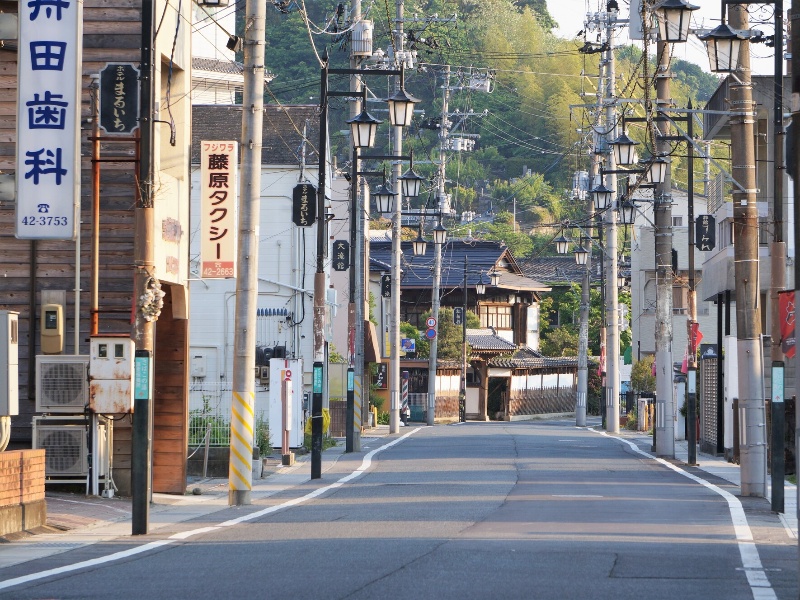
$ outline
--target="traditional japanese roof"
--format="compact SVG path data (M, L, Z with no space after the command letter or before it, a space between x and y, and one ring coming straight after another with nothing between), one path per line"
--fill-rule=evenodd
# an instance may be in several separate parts
M237 62L228 60L221 60L212 58L192 57L192 69L197 70L217 73L230 74L234 74L243 75L243 65Z
M305 147L306 165L318 165L317 147L319 143L319 122L318 107L314 105L265 105L263 123L262 165L299 165L301 158L302 134L305 125L308 121ZM242 105L193 105L192 110L192 164L199 164L200 140L237 140L241 139L242 123Z
M570 367L577 368L577 357L546 357L531 348L524 347L516 350L510 355L500 356L489 359L488 364L491 367L508 368L537 368Z
M466 329L466 337L469 345L473 352L490 351L510 352L516 350L516 345L503 338L499 337L493 328L489 328L471 329Z
M486 275L495 267L501 274L498 288L507 290L541 292L549 291L551 288L525 275L516 263L507 247L502 242L478 240L448 240L442 250L441 289L463 287L466 257L467 286L472 289L479 281L482 274ZM406 289L431 289L433 282L434 251L430 242L425 256L414 256L411 241L403 241L401 244L403 277L401 286ZM384 239L370 239L370 269L374 271L385 270L380 265L391 265L392 259L391 241ZM488 276L483 280L488 284Z
M576 264L573 254L571 254L566 256L549 257L545 256L521 260L519 266L524 274L552 286L563 286L582 282L586 266ZM590 275L592 281L600 281L599 268L592 268Z

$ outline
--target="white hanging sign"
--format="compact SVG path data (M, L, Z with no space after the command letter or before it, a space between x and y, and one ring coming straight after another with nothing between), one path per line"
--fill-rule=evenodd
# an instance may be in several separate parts
M82 0L29 0L19 3L17 129L17 152L16 177L17 195L15 236L22 239L74 239L77 231L80 200L80 119L82 72Z
M201 243L200 272L202 278L235 278L237 226L237 177L238 143L234 141L201 141Z

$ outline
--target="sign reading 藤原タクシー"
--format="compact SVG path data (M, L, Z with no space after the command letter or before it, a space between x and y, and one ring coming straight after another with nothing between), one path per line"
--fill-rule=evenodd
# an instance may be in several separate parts
M200 176L201 210L201 278L235 278L237 225L236 215L237 195L237 166L238 144L234 141L201 141L201 169Z
M19 4L16 191L17 192L15 236L24 239L74 239L76 234L76 215L80 198L80 99L82 55L82 2L77 0L28 0Z

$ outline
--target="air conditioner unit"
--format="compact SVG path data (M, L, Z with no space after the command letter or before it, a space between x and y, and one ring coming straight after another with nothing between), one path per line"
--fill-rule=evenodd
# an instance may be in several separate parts
M33 445L34 449L45 449L45 476L58 478L65 477L85 477L88 473L89 448L87 438L88 432L85 424L41 424L45 417L35 417L34 422L34 432ZM108 472L108 461L109 457L107 429L106 424L98 424L97 439L98 456L95 463L98 467L98 473L99 477L105 477Z
M36 355L36 411L47 413L83 413L89 401L88 368L89 356L73 355Z

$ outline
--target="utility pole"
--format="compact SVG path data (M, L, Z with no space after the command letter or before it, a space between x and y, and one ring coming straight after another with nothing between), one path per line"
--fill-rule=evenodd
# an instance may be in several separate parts
M688 382L687 405L687 414L688 428L687 435L688 449L687 464L696 465L697 436L696 431L697 407L696 381L697 367L697 354L694 341L697 327L697 305L695 279L695 263L694 184L694 159L693 130L694 116L692 112L692 105L691 100L688 105L687 133L688 137L687 145L688 165L687 180L688 196L687 209L688 216L688 306L687 337L689 348L689 354L687 362L687 378Z
M153 124L154 94L153 89L154 67L153 62L155 35L153 0L143 0L142 7L140 103L141 109L141 125L140 156L138 178L139 186L135 212L134 263L134 299L137 303L132 331L135 348L136 369L146 369L148 373L146 390L137 387L135 394L132 435L131 476L132 508L132 535L147 535L149 527L149 507L151 498L152 442L152 387L154 345L154 322L146 319L137 301L150 286L155 275L154 268L153 228L154 222L153 195Z
M773 133L773 240L770 246L771 270L771 288L770 292L771 304L771 420L772 424L771 455L771 505L774 512L784 512L784 489L785 467L784 451L785 421L784 386L785 366L782 345L779 293L786 289L786 269L787 247L784 239L784 175L786 170L784 159L785 130L783 124L783 0L775 0L774 14L775 32L774 44Z
M590 226L588 239L581 241L588 253L584 272L582 277L578 345L578 370L576 404L576 426L585 427L587 423L588 377L588 341L589 321L591 302L591 293L590 289L591 281L592 256L593 228ZM589 175L590 182L594 182L599 172L599 155L593 151ZM594 210L591 195L589 195L590 215Z
M607 232L606 241L606 299L605 312L606 336L606 431L613 433L619 433L619 326L617 272L617 229L616 218L617 212L613 206L606 211L605 222ZM608 45L605 55L607 77L606 86L606 143L610 135L616 136L615 66L614 45L614 31L618 13L614 3L609 2L606 14L606 41ZM607 180L604 184L616 194L616 174L606 174ZM608 156L612 171L616 170L613 153L609 151Z
M351 220L351 231L355 231L355 239L350 241L354 254L350 272L356 275L349 280L356 285L352 297L355 301L355 309L351 316L355 319L354 333L355 331L354 362L352 366L352 394L348 393L346 447L347 452L361 451L362 395L364 376L364 341L365 305L365 295L368 273L366 269L365 252L368 248L364 238L365 211L360 187L358 158L359 150L352 145L353 175L350 180L355 192ZM361 96L362 82L359 75L350 75L350 90L357 99ZM351 23L361 22L361 0L352 0ZM351 45L350 68L357 69L361 62ZM362 109L359 101L350 103L350 119L354 118ZM348 380L351 373L348 369Z
M261 159L263 126L264 60L266 4L258 0L247 0L245 20L243 107L242 116L241 163L235 316L234 331L234 352L230 455L229 470L229 505L249 505L251 501L255 377L256 311L258 288L258 232L260 209Z
M793 98L800 98L800 28L791 27L791 90ZM797 217L800 212L800 187L795 179L793 187L794 229L795 248L800 238L800 221ZM796 175L800 170L800 137L795 133L792 137L792 157L793 161L792 170ZM795 254L794 269L794 292L795 302L800 296L800 262ZM800 131L800 106L796 103L792 103L791 123L794 132ZM800 0L791 0L790 23L800 23ZM795 423L791 424L794 429L795 448L800 447L800 414L795 410ZM795 373L800 373L800 354L795 346ZM797 496L798 506L800 506L800 486L797 486ZM798 555L800 562L800 551Z
M442 119L439 134L439 160L437 182L437 209L441 220L446 203L446 192L445 188L446 176L447 113L448 109L450 72L450 66L446 64L444 71ZM436 384L436 374L438 359L438 335L429 342L430 354L428 381L428 404L426 422L428 426L433 426L435 422ZM440 290L442 255L442 244L434 243L434 263L432 301L432 317L436 320L439 331Z
M766 425L765 404L762 391L763 369L761 341L760 298L758 270L758 234L759 230L756 189L754 142L754 120L752 115L755 110L752 94L749 41L744 39L741 44L738 70L730 85L730 107L735 114L731 116L731 174L736 184L733 189L735 282L738 383L739 387L741 492L743 496L766 497ZM747 5L728 5L730 28L746 31L749 27Z
M402 214L403 193L399 193L395 201L392 240L391 289L391 319L390 336L391 340L390 375L390 434L399 432L400 390L400 326L401 264L402 253L401 246ZM396 14L393 40L395 60L399 69L405 59L403 55L404 39L403 19L404 15L404 0L395 0ZM393 154L396 158L402 155L402 127L392 127ZM401 174L401 166L399 158L394 161L392 172L392 186L395 191L399 190L399 178ZM395 84L395 92L400 90L400 78L398 77Z
M658 184L655 195L654 212L656 285L655 356L656 365L655 438L655 450L657 456L674 458L674 422L673 365L672 343L673 335L673 288L674 274L672 266L672 251L673 245L671 179L670 165L668 165L663 183ZM658 108L669 108L671 101L669 61L670 57L670 48L667 42L659 40L656 47L657 57L656 90ZM670 152L669 140L656 139L656 150L659 155L668 156ZM669 129L668 121L655 122L656 133L666 137Z
M468 270L468 255L465 249L464 261L463 284L463 309L462 332L461 368L459 402L459 422L466 422L466 380L468 355L467 354L467 338L466 334L467 328L467 308L468 304L467 300L468 296L467 278Z

